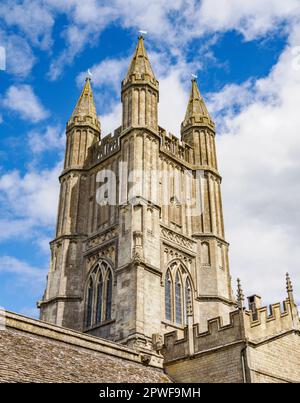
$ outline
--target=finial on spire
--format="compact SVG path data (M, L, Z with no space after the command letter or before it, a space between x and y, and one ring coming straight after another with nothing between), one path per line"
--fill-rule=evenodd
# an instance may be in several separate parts
M138 36L141 37L143 38L144 35L147 35L148 32L144 30L140 30L138 31L140 35Z
M237 296L238 306L239 308L243 308L244 302L244 295L241 284L241 281L238 277L237 282Z
M286 273L286 286L288 294L289 292L293 292L293 288L289 273Z
M86 80L91 80L93 75L91 71L90 70L89 68L87 71L86 78Z
M198 77L198 76L192 73L191 72L192 80L192 81L196 81Z

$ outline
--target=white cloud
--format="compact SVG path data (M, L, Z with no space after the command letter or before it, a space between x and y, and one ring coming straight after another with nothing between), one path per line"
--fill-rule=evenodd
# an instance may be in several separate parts
M7 216L3 218L0 218L0 242L1 242L13 239L26 239L31 238L38 235L37 232L33 230L35 225L34 221L30 219L22 218L17 218L11 217L7 211ZM6 210L0 212L2 216L6 213ZM0 202L3 198L0 193Z
M266 33L280 28L281 23L288 20L291 22L299 14L300 8L299 0L286 0L284 3L280 0L267 0L263 1L257 0L243 0L243 2L236 0L203 0L199 9L199 13L194 13L194 21L201 21L197 28L194 22L194 26L199 33L207 31L226 31L234 29L240 32L244 35L245 39L250 40L266 34Z
M102 137L108 134L109 133L113 133L115 129L117 129L122 123L122 108L120 103L119 102L115 104L112 107L111 111L106 114L102 116L100 116Z
M23 289L24 291L32 296L32 294L36 295L40 295L44 285L47 270L34 267L25 262L10 256L0 256L0 276L3 274L10 275L14 277L14 285L18 287Z
M49 79L56 80L62 73L65 66L72 64L73 61L76 55L80 53L85 47L91 39L89 29L85 29L81 27L77 27L76 25L71 24L63 31L62 36L65 38L66 46L62 52L51 62L50 67L48 74Z
M18 113L22 119L27 119L33 122L38 122L48 117L50 113L44 108L39 99L35 94L31 86L27 85L13 85L8 88L6 93L2 102L4 106L8 109Z
M19 171L13 171L0 176L0 197L3 211L5 208L5 214L7 217L7 212L16 219L27 220L28 224L34 227L45 226L52 226L55 222L57 209L59 186L58 177L61 171L61 162L51 170L47 170L27 172L25 175L21 175Z
M30 148L34 154L39 154L46 151L53 150L60 150L61 152L64 150L65 142L65 133L60 126L48 126L39 130L33 130L28 133L28 143Z
M92 79L93 87L109 87L117 92L121 91L120 90L120 84L121 80L125 77L126 71L128 68L130 63L129 58L125 58L121 59L106 59L97 64L90 67L90 70L92 74ZM77 78L77 84L81 86L84 81L86 77L87 72L81 72Z
M8 27L17 28L35 45L39 46L43 49L47 49L52 43L51 36L52 30L54 23L54 17L44 2L37 2L33 0L13 1L15 0L2 0L0 7L0 16L5 22Z
M62 73L65 66L71 64L76 56L88 46L93 46L98 40L102 32L113 22L123 28L137 31L142 28L148 31L150 41L155 44L156 48L166 50L173 55L186 55L189 41L209 34L222 33L232 29L239 32L248 40L263 36L275 30L283 29L282 24L286 23L293 24L297 19L300 9L299 0L285 0L284 4L279 0L246 0L242 2L238 0L191 0L187 2L183 0L154 0L150 2L145 0L114 0L107 2L92 0L81 1L77 0L46 0L38 4L32 0L14 1L3 1L0 7L0 16L6 24L8 35L12 35L12 31L17 27L20 32L18 39L24 43L24 48L16 46L21 55L27 46L27 55L31 52L28 43L48 51L53 43L52 33L55 19L61 16L66 16L67 22L61 34L64 44L62 51L51 60L49 74L50 79L57 79ZM15 62L11 72L15 74L18 67L22 70L24 75L29 74L34 60L29 60L26 67L26 59L24 54L21 56L25 63Z
M219 94L212 94L213 104L217 111L218 107L223 111L217 119L222 119L220 136L218 138L218 150L220 170L224 178L223 187L225 226L228 240L231 244L231 269L234 277L241 276L247 293L262 293L266 300L273 301L283 297L285 288L284 275L288 270L294 280L296 294L300 297L299 249L297 244L300 237L300 224L299 203L300 197L299 164L300 142L298 131L300 124L298 108L300 101L300 73L293 68L293 54L289 45L282 54L277 64L267 78L258 80L251 85L245 83L240 86L228 86ZM233 113L231 106L235 94L239 94L235 100L241 110L237 113Z
M174 70L171 74L163 78L160 82L160 91L159 114L159 125L166 129L169 133L170 132L175 135L180 136L180 125L184 118L185 113L187 105L187 92L180 79L178 71Z
M15 34L10 34L5 32L0 29L0 45L5 48L6 64L6 73L13 74L21 78L27 76L31 71L36 60L32 50L28 43L24 38L19 36Z

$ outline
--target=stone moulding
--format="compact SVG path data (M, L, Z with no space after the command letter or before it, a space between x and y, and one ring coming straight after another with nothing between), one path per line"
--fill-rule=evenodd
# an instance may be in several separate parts
M193 240L170 229L166 227L161 225L161 236L162 238L178 245L185 248L194 253L196 253L196 247L197 243Z

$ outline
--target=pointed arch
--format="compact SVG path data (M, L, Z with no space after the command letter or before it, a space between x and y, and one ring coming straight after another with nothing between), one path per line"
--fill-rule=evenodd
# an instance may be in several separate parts
M172 278L169 270L168 269L165 278L165 316L166 320L171 321L172 321L172 293L173 285Z
M113 280L113 275L112 264L108 261L100 258L100 261L91 268L87 279L85 297L86 304L85 305L85 327L89 327L101 324L105 321L110 320L112 315Z
M186 325L188 316L188 308L190 304L193 304L194 288L195 290L193 280L187 267L180 259L174 259L169 262L164 279L165 297L165 319L170 322L176 323L178 325Z

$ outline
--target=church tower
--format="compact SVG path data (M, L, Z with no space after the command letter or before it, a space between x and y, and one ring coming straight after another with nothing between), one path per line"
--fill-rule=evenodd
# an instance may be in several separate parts
M158 125L159 85L152 68L141 36L121 87L122 121L114 133L100 138L100 124L97 116L90 79L86 80L84 88L67 126L66 135L67 139L65 165L60 180L61 184L56 237L51 244L51 261L45 294L40 304L41 319L140 348L152 349L152 339L176 329L184 330L189 317L205 330L208 319L221 315L226 318L235 305L231 290L228 256L228 245L225 240L220 186L221 178L217 168L215 141L215 126L208 112L195 80L193 80L187 111L181 129L181 140Z

